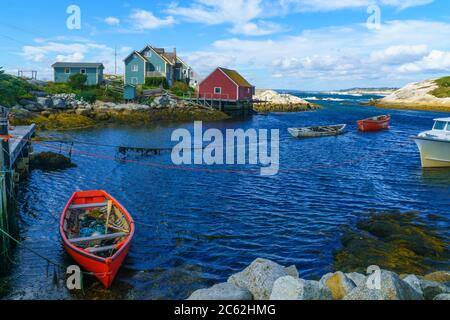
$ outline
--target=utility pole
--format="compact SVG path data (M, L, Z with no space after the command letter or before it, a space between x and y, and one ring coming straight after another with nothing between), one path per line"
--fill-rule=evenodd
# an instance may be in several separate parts
M114 52L115 58L115 75L117 75L117 46L115 46L115 54Z

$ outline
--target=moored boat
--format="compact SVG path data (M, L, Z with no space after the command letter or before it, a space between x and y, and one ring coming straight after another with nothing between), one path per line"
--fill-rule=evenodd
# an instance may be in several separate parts
M438 119L434 119L435 123L432 130L420 133L417 137L413 137L420 151L422 167L429 168L450 167L450 118L442 118Z
M129 251L135 230L133 219L124 207L115 199L104 191L84 191L74 193L66 205L62 214L60 222L60 232L64 248L69 254L82 268L95 275L100 282L109 289Z
M389 129L390 119L391 121L391 116L389 115L380 115L382 116L378 116L358 121L358 129L363 132L374 132Z
M289 128L288 130L291 135L297 138L312 138L316 137L335 136L339 135L344 133L346 127L345 123L340 125L320 126L315 127L293 128Z

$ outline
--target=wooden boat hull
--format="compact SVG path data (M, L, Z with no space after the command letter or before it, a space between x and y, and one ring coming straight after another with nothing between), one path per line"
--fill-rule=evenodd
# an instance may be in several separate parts
M299 128L289 128L288 130L291 135L296 138L317 138L322 137L337 136L343 134L345 130L346 126L347 125L338 125L334 126L313 127ZM322 128L328 128L328 130L326 131L314 131Z
M86 191L84 192L75 192L70 199L65 208L61 217L60 226L60 232L62 239L63 245L68 254L75 260L77 264L85 270L94 275L106 288L110 288L123 262L128 254L131 245L131 241L134 235L134 223L130 215L120 203L104 191ZM117 252L111 257L107 258L103 258L82 249L72 244L67 237L64 230L64 219L71 205L75 204L80 205L86 205L100 203L106 200L111 200L122 212L130 224L130 230L129 235L126 240L119 244Z
M422 137L413 137L420 151L422 167L425 168L445 168L450 167L450 141L444 140L433 139Z
M364 132L375 132L389 129L390 122L391 118L390 116L383 116L379 117L368 119L358 121L358 127L359 131Z

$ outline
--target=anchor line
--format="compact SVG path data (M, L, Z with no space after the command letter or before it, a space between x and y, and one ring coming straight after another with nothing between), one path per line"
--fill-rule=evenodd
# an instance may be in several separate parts
M67 270L67 267L57 262L56 262L45 256L33 249L25 245L24 245L22 241L18 240L7 232L1 228L0 229L0 233L1 233L14 242L18 245L26 249L35 255L46 261L50 264L54 265L62 270ZM86 275L104 277L110 274L110 272L100 273L96 273L81 271L82 273Z
M103 154L91 153L70 148L71 149L63 149L66 151L72 151L72 154L77 154L100 159L117 161L144 166L153 167L157 167L163 169L167 169L197 172L220 173L260 173L260 169L235 170L227 169L217 169L195 168L190 168L182 166L160 164L160 163L147 162L129 159L119 159L119 158ZM376 152L374 152L367 156L352 159L337 163L325 165L319 165L302 168L281 169L277 171L283 173L298 172L306 172L316 170L341 167L353 164L373 158L374 156L384 154L394 149L394 147L392 147ZM38 141L31 141L31 142L42 146L49 149L63 150L61 148L52 146ZM397 148L411 143L409 142L398 143L394 146Z

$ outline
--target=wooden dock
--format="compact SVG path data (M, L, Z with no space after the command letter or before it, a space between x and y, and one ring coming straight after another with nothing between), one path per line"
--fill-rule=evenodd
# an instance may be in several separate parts
M36 126L34 124L29 126L18 126L14 128L9 128L8 121L8 110L0 106L0 143L1 147L0 156L0 227L5 233L16 235L16 229L17 217L15 200L16 184L20 179L23 174L28 173L29 160L29 156L31 149L31 141L32 137L35 133ZM8 259L12 246L11 240L3 232L0 236L0 273L8 270Z
M29 126L19 126L15 127L11 130L9 130L9 134L14 137L10 141L9 145L10 155L10 160L11 166L14 166L21 155L28 150L25 150L30 144L31 139L35 132L36 128L34 124Z

